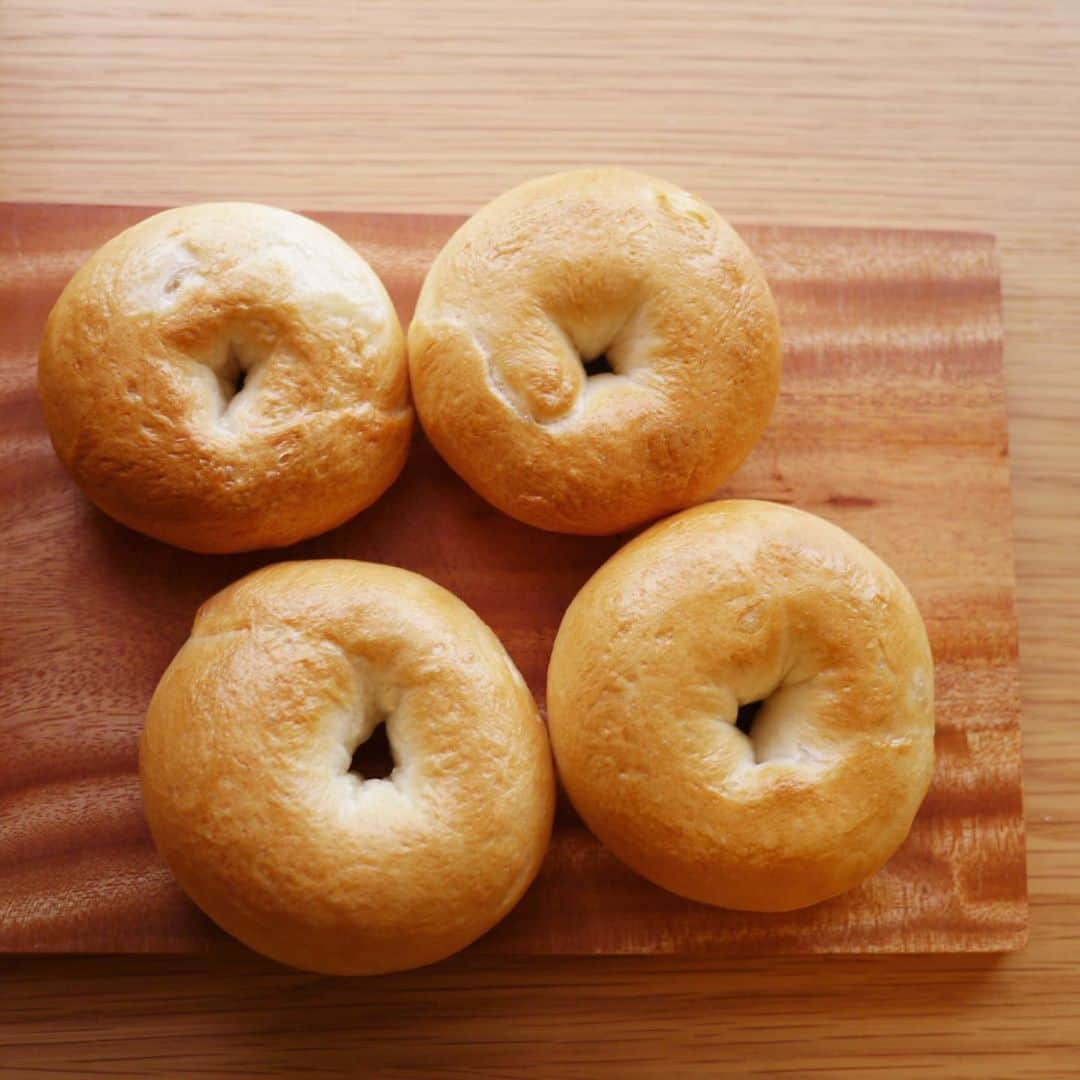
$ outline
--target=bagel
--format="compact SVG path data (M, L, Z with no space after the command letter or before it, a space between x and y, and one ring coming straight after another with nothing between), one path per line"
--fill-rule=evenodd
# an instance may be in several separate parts
M295 967L326 973L370 974L414 967L444 958L478 938L510 910L530 885L546 852L554 813L554 775L544 726L522 677L491 630L462 601L424 577L393 567L340 560L282 563L255 572L212 598L198 612L192 633L163 676L149 706L140 744L140 776L146 815L158 849L189 896L219 925L253 949ZM383 722L395 762L389 777L363 776L349 770L352 754Z
M652 882L690 899L731 908L774 912L804 907L843 892L879 869L902 843L929 786L933 762L933 665L925 628L909 591L883 561L842 529L806 512L761 501L729 501L703 505L663 521L626 545L596 572L573 600L558 631L549 668L547 694L550 735L560 778L583 821L616 856ZM747 708L756 702L760 711L745 732Z
M407 456L412 422L403 335L390 299L368 264L333 232L299 215L266 206L224 203L189 206L156 214L112 238L74 275L49 315L39 355L38 382L44 416L56 453L77 484L101 510L131 528L178 546L201 552L230 552L290 544L338 525L372 503L395 479Z
M780 371L780 334L776 308L763 274L743 241L709 206L673 185L625 169L603 168L562 173L525 183L494 200L461 227L438 255L424 280L408 335L410 374L417 413L431 442L454 470L484 498L512 517L547 530L587 534L615 533L706 498L742 462L765 427L777 394Z

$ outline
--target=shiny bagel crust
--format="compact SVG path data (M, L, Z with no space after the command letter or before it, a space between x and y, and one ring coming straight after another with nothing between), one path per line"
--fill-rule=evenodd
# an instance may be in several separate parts
M574 806L594 834L629 866L656 884L693 900L733 908L773 912L811 905L851 888L880 868L903 842L929 786L933 763L933 665L925 627L911 596L892 570L847 532L809 513L766 502L730 501L707 504L666 519L626 545L591 578L571 604L558 631L548 674L548 722L559 775ZM765 700L747 735L735 726L738 706Z
M154 215L119 234L97 251L69 282L49 316L39 355L39 390L44 416L56 453L77 484L107 515L150 536L197 552L227 552L286 545L336 526L370 504L394 481L406 458L412 422L403 334L388 294L366 262L333 232L300 215L256 204L225 203L188 206Z
M482 935L513 907L536 875L549 842L554 806L554 773L545 729L522 677L491 630L461 601L426 578L397 568L342 560L280 563L255 572L214 596L198 612L191 636L164 674L149 706L141 741L140 776L146 813L156 846L189 896L221 927L259 952L299 968L326 973L367 974L417 967L447 957ZM396 766L388 778L364 778L349 770L352 753L384 721Z
M462 225L439 254L424 281L408 336L410 372L417 413L433 445L457 473L482 496L510 516L547 530L588 534L613 533L708 497L744 459L765 427L778 390L781 345L777 311L765 279L745 243L707 204L670 184L625 169L603 168L562 173L525 183L494 200ZM613 372L587 375L584 364L604 355Z

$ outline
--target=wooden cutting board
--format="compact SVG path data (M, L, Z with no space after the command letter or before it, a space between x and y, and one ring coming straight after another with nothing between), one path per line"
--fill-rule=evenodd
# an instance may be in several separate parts
M927 621L936 662L938 759L932 788L906 844L882 872L846 896L801 912L761 916L713 909L663 893L614 861L563 804L541 876L517 909L473 949L503 955L618 953L763 953L997 951L1020 947L1027 932L1016 631L998 269L993 238L976 234L747 226L740 230L760 258L780 304L785 336L785 371L780 401L767 435L721 494L789 502L834 520L876 549L909 584ZM185 638L197 604L242 574L280 558L353 557L397 564L428 575L465 599L497 631L542 703L547 656L562 611L580 586L622 540L550 535L516 524L473 496L419 436L403 476L375 506L334 532L282 552L213 558L179 551L126 530L94 510L70 483L51 452L34 391L36 346L47 312L72 272L104 240L151 211L131 208L0 205L0 281L6 317L0 336L0 586L4 599L0 642L0 949L9 951L184 952L233 946L184 898L153 850L141 813L136 774L137 737L143 712L159 676ZM357 246L379 272L407 321L424 271L458 218L340 213L315 215Z

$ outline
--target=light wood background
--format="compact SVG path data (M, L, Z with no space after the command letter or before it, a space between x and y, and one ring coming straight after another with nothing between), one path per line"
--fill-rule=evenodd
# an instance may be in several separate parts
M0 1071L7 1075L270 1075L292 1071L524 1076L681 1075L720 1073L1064 1076L1076 1070L1080 1024L1080 691L1078 687L1080 506L1080 3L1052 2L759 3L452 0L372 3L54 3L5 0L0 8L0 198L153 204L211 197L252 197L298 208L469 209L526 175L587 161L617 161L650 169L696 190L736 220L968 227L997 232L1002 252L1020 614L1032 927L1028 952L1007 957L692 962L652 959L453 962L428 972L357 983L288 973L257 961L30 959L0 962Z

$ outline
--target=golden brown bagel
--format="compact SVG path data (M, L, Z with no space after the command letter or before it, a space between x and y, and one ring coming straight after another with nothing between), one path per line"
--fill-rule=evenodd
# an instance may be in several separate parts
M424 282L409 333L409 360L414 399L422 424L437 450L470 486L505 513L532 525L555 531L592 534L614 533L705 498L741 463L765 427L777 393L780 370L780 335L776 309L762 272L737 234L705 203L670 184L622 169L604 168L564 173L528 182L495 199L460 228L437 257ZM603 355L613 372L588 376L584 365Z
M339 524L370 504L394 481L407 455L412 420L402 331L386 291L365 261L335 234L307 218L275 208L240 203L198 205L162 212L128 229L104 245L73 277L49 316L39 357L39 389L46 422L58 457L89 498L115 519L150 536L199 552L226 552L289 544Z
M559 773L572 802L590 829L624 862L660 886L698 901L747 910L776 911L808 906L852 887L884 864L904 839L929 785L933 761L933 667L925 628L908 590L880 559L845 531L808 513L761 501L711 503L664 520L625 546L592 577L573 601L559 628L548 674L548 722ZM739 706L764 700L748 736L735 726Z
M219 925L254 949L296 968L357 975L403 969L434 962L466 946L500 920L522 896L540 866L550 836L554 799L553 771L544 727L524 682L494 634L463 602L422 576L376 564L328 560L277 564L248 576L202 605L190 638L166 671L153 697L142 734L140 768L146 814L157 846L187 893ZM384 719L396 766L388 779L364 779L349 771L351 754Z

